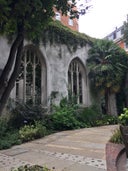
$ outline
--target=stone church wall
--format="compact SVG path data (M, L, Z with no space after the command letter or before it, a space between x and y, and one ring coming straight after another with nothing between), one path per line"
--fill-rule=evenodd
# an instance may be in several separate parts
M86 107L87 106L91 105L90 94L88 81L86 65L86 61L88 57L88 53L89 45L86 45L83 47L78 46L75 50L72 50L72 44L71 47L67 47L67 45L61 44L55 44L57 43L50 44L50 42L46 42L48 43L44 47L43 43L41 43L38 49L40 51L41 57L45 61L46 67L46 75L45 73L46 81L44 87L42 85L42 99L44 95L45 97L46 105L50 105L50 99L52 94L54 94L54 100L53 98L54 103L59 104L61 98L67 96L68 96L68 72L69 66L72 60L76 58L80 61L84 68L85 72L85 76L83 76L87 78L83 78L86 80L83 89L84 87L84 92L83 96L84 100L83 103ZM0 69L3 69L8 57L10 46L5 38L1 37L0 40ZM14 87L10 96L15 99L15 89ZM30 43L26 41L24 46L27 46L32 43ZM42 76L42 81L43 83L44 76ZM44 90L46 92L43 94ZM42 71L43 73L43 68Z

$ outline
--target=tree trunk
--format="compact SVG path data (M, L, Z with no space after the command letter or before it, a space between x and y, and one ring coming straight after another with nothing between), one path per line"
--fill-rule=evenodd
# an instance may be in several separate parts
M107 88L105 91L105 106L106 114L108 114L109 110L108 111L109 105L108 104L109 94L109 90Z
M12 46L12 49L11 47L9 58L5 67L0 78L0 84L1 82L0 88L1 87L0 91L1 95L0 100L0 117L2 114L2 112L6 104L11 91L14 86L15 82L19 72L21 60L23 47L23 42L24 38L23 34L19 34L21 35L18 35ZM9 69L6 67L9 66ZM1 81L2 82L4 83L2 85ZM8 63L10 62L11 64ZM11 76L10 74L11 71ZM12 69L13 67L13 71ZM5 75L5 79L4 77Z
M117 112L116 99L115 93L111 94L109 89L107 89L105 95L105 100L106 108L106 112L108 115L117 116Z
M4 68L0 77L0 98L1 98L3 93L6 88L9 78L9 75L12 70L13 64L14 66L14 62L16 59L16 54L18 47L20 44L22 40L23 35L22 37L22 35L18 35L14 42L13 43L11 47L9 57L7 62Z

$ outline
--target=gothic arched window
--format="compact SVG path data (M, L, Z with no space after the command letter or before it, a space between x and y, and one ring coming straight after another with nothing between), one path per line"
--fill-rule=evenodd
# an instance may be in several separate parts
M40 60L35 50L31 48L26 48L24 51L21 64L20 73L18 78L16 82L16 98L19 100L21 100L26 103L41 104L41 65Z
M85 75L83 67L79 60L77 58L73 60L72 61L69 66L68 75L68 88L70 93L70 97L71 96L76 98L76 102L79 104L82 104L84 99L83 95L84 89L83 84L84 86L84 79L86 79L82 77Z

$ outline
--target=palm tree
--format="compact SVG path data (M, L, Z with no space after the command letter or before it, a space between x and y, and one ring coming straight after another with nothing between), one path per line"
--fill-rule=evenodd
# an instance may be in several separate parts
M111 41L105 40L96 40L93 45L91 49L89 51L89 57L87 61L87 63L89 70L89 75L90 81L93 86L96 90L96 91L100 93L100 95L104 97L106 113L112 115L117 115L116 98L115 94L119 91L123 79L125 74L126 68L125 62L128 58L126 52Z

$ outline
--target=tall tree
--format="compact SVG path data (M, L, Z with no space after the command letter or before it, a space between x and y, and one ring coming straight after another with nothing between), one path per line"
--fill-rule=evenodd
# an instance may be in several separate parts
M89 77L91 82L93 86L96 90L104 95L106 113L112 115L117 115L116 102L115 93L119 91L120 87L126 72L126 68L127 68L126 62L128 59L128 57L125 51L112 42L107 40L96 40L96 41L92 47L89 51L89 58L87 62L89 69Z
M128 44L128 14L127 16L127 20L124 22L123 27L124 34L123 37L125 43ZM125 100L126 98L125 104L126 102L126 107L128 107L128 71L126 76L125 83L125 93L126 97Z
M42 30L52 18L54 16L54 12L53 7L58 8L56 9L61 10L62 14L66 14L69 10L71 14L71 17L76 17L80 14L76 11L74 7L75 5L75 0L72 0L72 4L71 2L70 4L68 0L34 0L36 1L30 0L0 0L0 34L5 35L12 40L11 42L11 46L9 56L6 64L4 68L0 77L0 115L1 115L6 103L10 93L13 87L19 71L21 60L24 41L24 39L28 39L37 42L41 36Z

